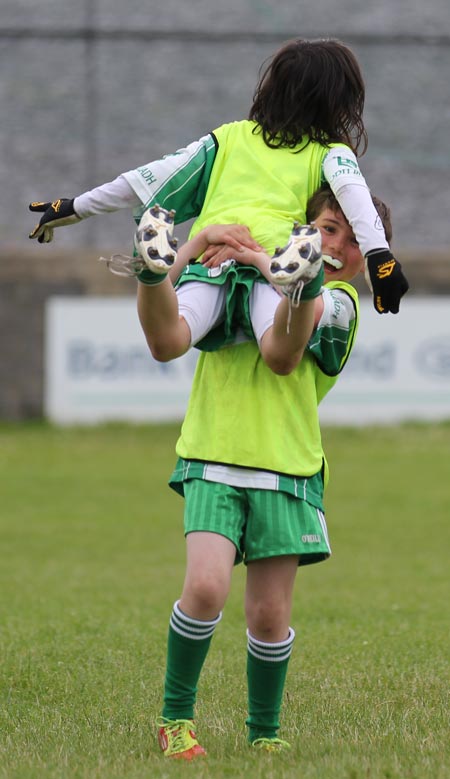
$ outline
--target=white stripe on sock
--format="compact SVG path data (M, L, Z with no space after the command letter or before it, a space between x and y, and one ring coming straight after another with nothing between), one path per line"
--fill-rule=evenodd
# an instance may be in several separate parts
M264 642L254 638L247 629L248 649L249 653L258 659L273 662L280 662L289 658L292 651L295 636L295 632L290 626L288 638L285 641L272 643Z
M170 620L170 625L173 630L182 636L196 640L200 640L208 638L212 636L216 626L223 616L221 612L214 620L208 621L197 620L184 614L179 607L179 600L174 605Z

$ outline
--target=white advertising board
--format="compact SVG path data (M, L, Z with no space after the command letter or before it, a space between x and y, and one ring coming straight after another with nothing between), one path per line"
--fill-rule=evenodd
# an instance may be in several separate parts
M396 315L380 315L376 313L370 300L364 299L361 304L361 321L354 349L336 385L319 407L322 422L354 425L414 420L431 420L450 419L450 297L411 297L402 300L400 313Z
M170 363L158 363L151 357L138 321L135 298L54 297L47 302L45 336L45 414L56 423L91 423L110 420L139 421L165 421L181 419L185 411L198 352L194 349L183 357ZM360 328L353 353L335 387L321 405L321 420L327 424L382 424L405 420L427 420L450 419L450 297L416 297L403 300L400 315L377 315L368 299L362 301Z
M135 297L106 298L102 297L52 297L47 302L45 332L45 375L44 410L47 417L56 423L93 423L112 420L137 421L167 421L181 419L184 415L198 353L193 349L181 358L168 363L159 363L152 358L139 323Z

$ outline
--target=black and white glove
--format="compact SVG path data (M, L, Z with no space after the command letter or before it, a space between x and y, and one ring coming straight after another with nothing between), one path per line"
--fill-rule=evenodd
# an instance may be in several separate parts
M73 224L82 220L76 213L73 205L74 199L61 198L50 202L34 202L29 205L29 210L43 214L39 222L34 229L29 235L30 239L37 239L39 243L47 243L53 240L53 228Z
M409 284L402 271L401 265L387 249L377 249L368 252L365 257L365 278L368 285L373 294L373 301L376 311L381 314L390 313L398 313L402 296L409 290Z

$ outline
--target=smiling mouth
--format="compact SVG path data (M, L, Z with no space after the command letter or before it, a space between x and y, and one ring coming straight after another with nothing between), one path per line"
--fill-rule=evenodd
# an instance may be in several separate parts
M339 260L329 255L324 254L322 257L325 267L329 270L333 271L341 269L343 267L343 263Z

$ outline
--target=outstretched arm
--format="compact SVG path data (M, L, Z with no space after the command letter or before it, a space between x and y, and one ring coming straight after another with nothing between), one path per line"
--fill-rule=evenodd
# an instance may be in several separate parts
M54 228L76 223L90 216L111 212L124 208L145 208L158 203L163 207L177 212L177 222L183 222L200 214L216 152L216 144L213 135L209 134L174 153L166 155L163 159L154 161L122 174L112 181L97 187L74 198L61 198L50 201L41 201L30 204L30 210L40 214L40 220L28 237L46 243L52 240Z

